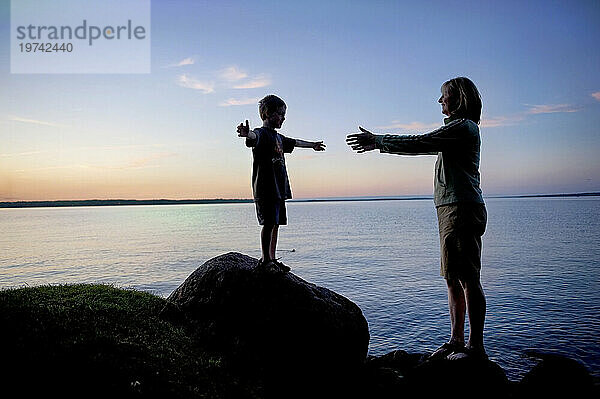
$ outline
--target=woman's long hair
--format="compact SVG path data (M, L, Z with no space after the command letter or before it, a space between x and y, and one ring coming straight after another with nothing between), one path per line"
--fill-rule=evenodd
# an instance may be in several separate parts
M481 96L475 84L469 79L465 77L458 77L445 82L442 86L442 90L446 90L449 96L449 109L450 115L462 118L466 118L471 120L478 124L480 123L482 106Z

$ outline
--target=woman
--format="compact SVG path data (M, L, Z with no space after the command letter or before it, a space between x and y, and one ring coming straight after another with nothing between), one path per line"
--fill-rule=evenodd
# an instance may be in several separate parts
M445 82L440 90L442 94L438 101L441 105L443 114L447 116L442 127L432 132L421 135L376 135L359 126L362 133L348 135L346 142L355 150L360 153L377 149L381 152L402 155L437 155L434 186L434 201L437 212L440 238L441 260L441 274L447 282L451 329L450 340L437 349L430 357L454 359L466 357L488 359L484 347L483 335L486 307L486 301L480 281L481 257L481 238L486 228L487 214L480 187L479 163L480 159L480 140L479 127L482 105L480 94L472 81L463 76ZM468 312L470 332L466 345L464 338L465 317Z

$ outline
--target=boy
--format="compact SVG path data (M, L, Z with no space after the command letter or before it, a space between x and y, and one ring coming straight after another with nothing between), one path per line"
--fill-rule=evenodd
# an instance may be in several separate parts
M325 151L324 141L313 142L289 138L277 133L275 129L280 129L285 118L286 106L283 100L274 95L268 95L259 101L259 113L263 123L263 127L250 130L248 120L237 127L238 137L246 137L246 146L253 148L253 168L252 179L253 195L259 224L263 226L261 232L261 246L262 256L258 264L259 269L275 272L286 272L291 269L275 258L279 225L287 225L285 200L292 198L285 162L284 153L291 153L295 147L310 148L316 151Z

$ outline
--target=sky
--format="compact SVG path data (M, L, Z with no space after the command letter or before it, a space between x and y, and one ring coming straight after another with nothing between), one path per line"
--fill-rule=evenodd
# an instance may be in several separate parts
M289 105L281 134L305 140L325 140L326 152L298 148L286 158L294 198L432 195L435 156L400 156L373 152L356 155L345 143L345 135L358 131L358 124L381 134L420 134L444 124L438 99L443 81L465 75L477 84L483 99L481 174L483 195L558 193L600 191L600 24L600 1L299 1L151 1L150 74L12 74L10 66L10 2L0 0L0 202L17 200L251 198L251 152L237 135L235 127L247 118L253 128L262 125L256 102L267 94L277 94Z

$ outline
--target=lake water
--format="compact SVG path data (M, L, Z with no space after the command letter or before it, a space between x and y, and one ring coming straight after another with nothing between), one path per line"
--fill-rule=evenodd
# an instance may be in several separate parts
M566 354L582 361L595 376L600 376L600 198L560 198L502 199L487 199L489 219L484 239L482 280L488 303L485 336L489 356L505 369L510 379L517 380L534 364L522 356L524 349L533 348ZM10 209L0 209L0 288L69 283L110 283L167 296L197 267L210 258L233 250L259 258L259 232L253 204L236 204ZM418 352L431 351L449 338L449 321L445 283L439 275L439 246L435 210L431 200L399 201L288 203L289 225L280 229L279 254L298 276L344 295L359 305L368 321L371 335L370 354L380 355L396 349Z

